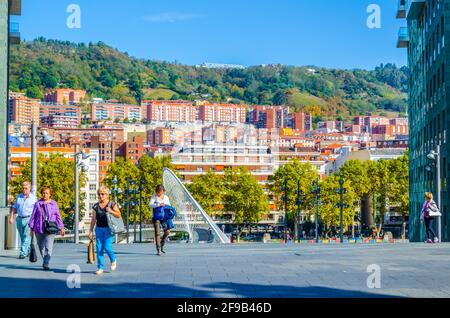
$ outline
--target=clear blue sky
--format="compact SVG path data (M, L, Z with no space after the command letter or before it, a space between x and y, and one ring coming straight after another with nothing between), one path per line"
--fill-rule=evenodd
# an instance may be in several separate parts
M397 0L180 0L23 0L23 15L17 19L21 25L22 38L29 40L42 36L51 39L67 40L77 42L102 41L135 57L171 61L192 65L204 62L229 63L252 65L277 63L302 66L307 65L342 68L361 68L372 69L378 64L391 62L399 65L406 65L406 49L396 49L398 27L404 23L395 19ZM381 8L382 29L369 29L366 25L368 4L377 3ZM74 3L81 7L81 29L69 29L66 25L68 5Z

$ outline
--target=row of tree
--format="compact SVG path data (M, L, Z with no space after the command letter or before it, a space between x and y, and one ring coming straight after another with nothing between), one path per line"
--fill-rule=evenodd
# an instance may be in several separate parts
M315 213L315 194L312 193L313 183L318 177L317 171L308 163L304 164L297 160L293 160L277 170L270 180L268 188L263 188L249 171L244 168L226 170L222 175L211 171L194 178L187 186L190 192L209 215L231 214L239 236L247 226L258 223L265 215L270 214L270 204L275 204L280 211L286 211L288 225L297 234L298 215L299 209L310 217ZM389 207L393 207L404 216L408 215L409 208L408 153L404 156L393 160L367 161L363 162L356 160L346 161L339 171L345 181L343 186L347 189L343 199L345 203L343 223L346 228L353 224L357 211L361 211L362 222L371 228L374 224L373 211L374 207L382 221ZM136 166L131 160L120 158L110 165L107 175L103 183L111 189L120 188L121 192L117 193L118 203L126 203L126 188L138 189L142 183L143 221L150 221L151 213L148 203L157 185L163 183L162 174L164 168L173 169L170 157L152 158L144 155ZM38 156L38 188L49 185L53 190L53 197L59 204L63 218L69 228L73 223L74 176L73 161L65 158L61 155L52 155L48 157ZM319 182L319 222L329 231L340 224L340 211L337 207L340 202L340 195L336 191L339 187L339 174L326 177ZM31 178L31 164L29 160L22 170L22 175L10 181L10 193L16 195L20 193L22 182ZM86 178L81 173L80 182L80 189L85 186ZM81 191L80 208L85 198L85 193ZM135 180L137 185L130 185L129 180ZM135 221L132 212L129 221ZM115 185L113 179L118 178Z
M304 164L297 160L294 160L279 168L271 178L268 189L264 189L246 169L226 170L224 175L219 175L211 171L204 175L193 178L192 183L188 185L189 190L204 209L210 214L233 213L233 223L238 226L239 236L245 227L261 220L262 216L268 213L268 198L270 197L280 211L286 211L288 226L294 230L296 236L298 232L298 225L299 210L309 216L314 215L315 207L315 195L312 190L314 181L318 179L317 170L309 163ZM364 161L355 160L347 161L341 168L338 174L331 175L319 181L319 221L328 233L340 225L340 194L336 191L340 189L339 179L342 174L344 182L343 187L347 190L343 197L343 224L346 229L354 224L355 218L359 216L357 212L361 211L361 223L372 229L374 225L374 207L378 213L381 226L384 215L391 206L405 217L409 211L408 153L402 157L394 160ZM370 199L376 197L375 204L371 204Z

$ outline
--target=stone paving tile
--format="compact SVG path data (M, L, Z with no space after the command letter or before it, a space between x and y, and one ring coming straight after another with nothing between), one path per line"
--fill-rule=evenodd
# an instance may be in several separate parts
M33 291L46 284L46 297L140 297L155 297L159 292L170 297L175 294L181 297L220 297L226 295L240 297L326 297L383 297L390 296L431 297L450 297L450 244L427 246L420 244L366 246L294 246L252 244L221 246L213 245L201 246L172 244L168 246L169 253L163 257L154 256L154 246L145 245L115 246L119 261L118 271L112 274L106 273L101 277L94 276L95 266L85 264L86 248L60 244L55 246L51 272L43 272L39 266L16 258L9 252L6 257L0 256L0 296L6 297L23 296L38 297L43 295ZM77 264L81 267L82 290L69 290L66 285L66 269L68 264ZM382 289L370 291L366 285L368 274L366 270L369 264L380 264ZM423 259L432 260L431 265L423 266Z

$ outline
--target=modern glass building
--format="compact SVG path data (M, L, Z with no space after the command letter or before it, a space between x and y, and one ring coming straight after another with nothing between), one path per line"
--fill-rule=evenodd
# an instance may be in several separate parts
M7 151L0 151L0 251L6 247L4 242L6 225L6 216L9 211L8 206L7 194L8 190L7 186L8 178L8 128L8 65L8 56L10 44L12 44L20 42L19 23L10 23L10 15L21 15L21 0L0 0L0 149Z
M399 0L397 18L406 20L406 27L402 27L399 32L397 48L407 48L409 70L409 84L410 180L410 217L409 232L411 241L421 241L425 239L425 229L420 223L420 215L424 200L424 192L433 192L435 198L441 209L443 215L437 226L441 231L441 241L449 241L450 237L449 218L449 194L447 181L450 165L449 148L447 144L447 130L449 123L450 87L447 88L450 65L450 30L447 25L450 20L450 0ZM433 151L440 156L434 155L435 160L429 156Z

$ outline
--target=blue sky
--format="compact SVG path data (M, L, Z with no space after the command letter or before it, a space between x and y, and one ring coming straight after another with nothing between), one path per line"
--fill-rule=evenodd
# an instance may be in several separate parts
M15 20L20 21L22 38L29 40L42 36L51 39L67 40L77 42L102 41L135 57L171 61L192 65L207 62L255 65L277 63L302 66L307 65L341 68L373 68L381 63L394 63L400 66L406 64L406 49L396 49L397 30L404 22L395 19L397 0L184 0L23 0L23 15ZM381 29L369 29L366 24L369 14L365 11L371 3L381 6ZM69 15L67 8L72 3L81 7L81 29L69 29L65 23Z

